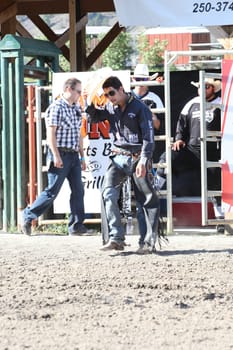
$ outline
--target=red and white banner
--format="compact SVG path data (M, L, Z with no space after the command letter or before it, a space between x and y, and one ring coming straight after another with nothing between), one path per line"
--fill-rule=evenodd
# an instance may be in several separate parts
M223 115L222 126L222 153L221 157L222 165L222 208L225 213L233 212L233 60L223 60L222 65L222 91L224 111Z
M207 26L230 25L232 24L233 10L233 1L227 1L209 0L205 1L201 0L178 0L174 1L168 0L114 0L116 12L120 25L127 27L132 26L137 26L152 27L159 26L168 27L191 26Z

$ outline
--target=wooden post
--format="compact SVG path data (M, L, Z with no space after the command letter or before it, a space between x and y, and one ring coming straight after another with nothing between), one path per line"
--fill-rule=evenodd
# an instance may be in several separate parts
M77 50L76 43L76 1L74 0L69 0L69 18L70 30L69 34L70 42L70 71L76 71L77 63L77 59L76 54Z

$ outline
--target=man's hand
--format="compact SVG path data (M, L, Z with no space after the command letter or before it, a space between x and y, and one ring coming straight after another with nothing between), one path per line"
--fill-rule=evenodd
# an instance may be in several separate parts
M86 159L82 160L81 161L81 167L82 171L84 171L88 168L87 167L85 160Z
M178 140L173 144L172 149L172 150L177 151L178 151L182 148L185 147L185 142L182 140Z
M59 151L56 144L56 132L57 126L48 126L47 129L47 139L48 145L51 150L52 151L54 160L53 161L55 167L59 168L63 168L63 162L60 155Z
M146 173L146 166L143 164L139 162L137 165L136 170L136 176L139 177L145 177Z
M63 162L60 156L61 155L58 155L54 156L54 166L57 168L63 168Z

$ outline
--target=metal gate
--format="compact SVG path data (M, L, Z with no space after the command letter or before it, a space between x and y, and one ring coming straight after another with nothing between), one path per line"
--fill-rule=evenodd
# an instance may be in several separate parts
M171 52L169 51L165 52L165 67L164 71L165 79L164 78L165 105L165 109L152 109L152 112L157 113L165 113L165 134L156 137L156 140L165 140L166 146L166 152L167 156L166 161L162 166L166 168L167 176L167 190L162 192L162 195L166 197L167 203L167 233L173 233L173 210L172 206L173 202L172 192L171 151L172 140L171 129L171 108L170 85L170 76L171 68L175 61L180 55L195 56L205 56L209 57L211 52L211 56L221 57L227 54L233 54L233 50L219 50L205 50L193 51ZM221 79L221 74L211 73L207 73L204 71L200 71L199 74L200 87L201 105L201 128L200 132L201 136L201 197L202 219L202 226L232 223L232 220L214 220L208 218L208 198L215 196L221 196L221 191L209 191L207 187L207 167L221 167L220 163L216 163L207 162L206 157L206 143L209 137L215 138L221 136L221 132L218 131L211 135L206 130L206 123L204 122L205 110L206 108L204 83L205 77L209 77ZM42 160L42 152L41 143L43 143L42 138L41 123L42 119L41 106L41 89L51 89L51 87L36 87L36 115L37 125L36 127L37 143L36 147L37 151L37 185L38 193L41 192L43 186L42 181L42 171L43 167ZM156 85L156 82L151 81L147 82L133 83L134 87L136 84L152 86ZM223 110L224 106L218 106ZM43 218L39 219L43 222Z
M170 92L170 71L173 64L179 56L200 57L210 57L208 56L222 57L227 54L233 54L233 50L225 50L220 49L216 50L206 50L184 51L174 52L176 51L165 51L165 68L164 72L165 80L165 116L166 152L167 156L165 165L167 172L167 189L166 193L167 203L167 233L173 233L173 219L172 196L172 175L171 152L171 144L169 140L171 139L171 115ZM213 76L209 73L205 73L204 71L200 71L200 77L201 113L201 188L202 219L202 226L209 225L224 224L233 222L232 220L208 220L208 213L207 202L208 196L216 195L221 196L220 192L215 193L208 191L207 186L206 159L206 144L207 138L211 135L207 135L205 119L204 120L206 106L204 89L205 85L204 82L205 76ZM209 162L208 166L220 166L220 164L210 164Z

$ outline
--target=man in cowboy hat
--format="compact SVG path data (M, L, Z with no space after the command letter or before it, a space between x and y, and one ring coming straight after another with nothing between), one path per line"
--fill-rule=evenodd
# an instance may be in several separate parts
M145 85L136 85L132 91L132 92L135 96L141 100L151 108L158 108L160 109L165 108L164 107L163 103L158 95L153 92L149 91L149 87ZM134 82L145 81L151 81L155 79L158 75L158 73L153 74L155 75L150 76L148 66L145 64L140 63L136 65L132 79ZM160 117L157 115L153 114L153 124L155 129L159 131L161 120L160 122Z
M217 94L221 89L221 81L219 80L215 80L212 78L206 78L205 81L205 86L208 85L212 86L215 94ZM198 82L193 82L192 80L191 84L197 88L199 89L200 87L200 83ZM207 91L207 98L205 99L208 99L208 95L209 95L211 91L210 89L209 94Z
M178 175L183 173L186 171L194 170L200 171L200 104L201 100L199 95L200 89L200 82L191 82L191 84L198 88L198 95L185 104L180 114L177 124L175 137L175 141L172 148L172 167L173 175ZM205 112L206 122L206 129L210 131L221 131L221 111L217 105L221 103L221 98L218 96L221 89L221 81L208 78L209 79L205 79L205 89L206 101L210 103L207 107ZM207 157L208 161L219 161L221 154L220 139L219 142L207 142ZM220 168L210 168L208 171L208 187L214 190L218 190L220 187ZM162 188L165 182L165 173L163 168L159 168L157 172L157 184L158 188ZM163 163L166 159L166 155L164 152L159 159ZM185 193L184 195L199 195L199 193L194 193L190 194ZM199 184L199 191L200 193L200 182ZM194 188L194 184L192 184L192 188Z

